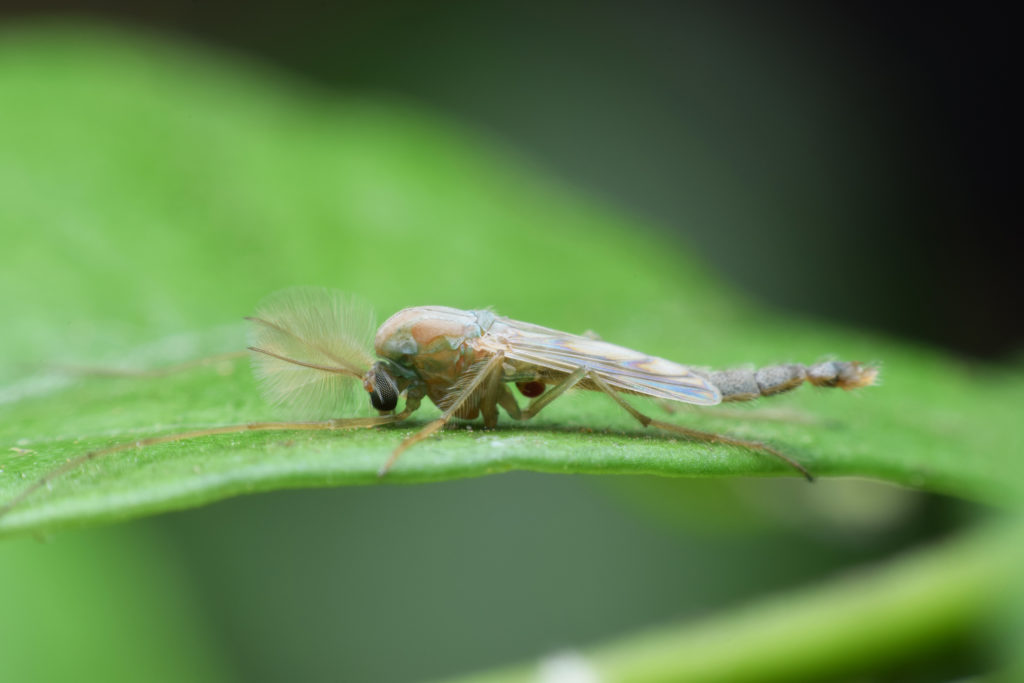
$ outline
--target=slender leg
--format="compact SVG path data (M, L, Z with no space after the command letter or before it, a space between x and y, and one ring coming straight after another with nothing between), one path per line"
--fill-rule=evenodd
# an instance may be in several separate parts
M520 408L513 394L506 386L502 385L501 390L498 396L498 404L507 412L509 416L516 420L521 420L522 416Z
M628 412L644 426L651 426L671 432L677 433L692 439L715 443L734 445L769 454L780 459L801 473L804 477L813 482L813 476L800 464L780 451L761 442L751 441L714 433L700 431L653 419L640 412L630 404L617 392L595 374L590 374L587 378Z
M570 374L561 382L545 393L532 400L522 412L519 419L526 420L530 419L535 416L545 407L560 396L583 380L587 373L587 369L583 367L579 367Z
M525 410L521 410L513 395L506 387L502 386L503 392L498 396L499 403L514 420L527 420L537 415L541 410L570 389L577 385L586 375L586 368L578 368L550 390L534 399L528 404Z
M483 366L439 418L428 424L418 432L408 437L394 450L389 458L379 471L378 476L384 476L406 449L427 438L441 429L457 412L463 405L490 377L492 373L500 373L504 357L504 353L495 353Z
M71 459L44 475L15 497L0 507L0 518L25 500L33 493L63 475L87 463L103 456L132 449L215 435L253 431L339 430L375 427L400 421L405 419L419 407L419 400L406 401L406 407L401 413L374 417L329 420L317 422L263 422L223 426L182 432L116 444L105 448L97 449Z
M496 426L498 418L498 411L497 407L500 395L505 388L503 384L503 373L499 370L491 373L485 385L484 391L480 401L480 410L483 420L485 428L491 429Z

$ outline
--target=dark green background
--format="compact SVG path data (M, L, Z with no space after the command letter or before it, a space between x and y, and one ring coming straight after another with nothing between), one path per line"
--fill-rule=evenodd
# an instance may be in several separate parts
M987 270L971 258L983 239L967 240L958 278L939 278L929 250L943 246L949 205L988 206L972 181L992 171L931 143L949 138L926 130L909 142L902 133L920 120L956 122L956 111L902 93L900 85L915 82L914 59L899 60L863 32L835 45L833 18L812 16L794 27L781 16L583 11L571 4L546 14L457 9L368 11L323 20L280 41L281 25L259 13L209 29L307 74L231 64L194 43L168 49L145 33L14 27L2 36L0 68L26 98L5 104L8 125L3 182L5 252L18 263L3 282L8 380L55 359L108 363L152 340L229 324L265 293L310 272L310 282L358 290L384 310L429 299L460 306L547 301L545 323L622 335L658 293L691 299L688 310L722 316L733 287L777 305L917 334L978 353L1012 349L1013 328L980 284ZM452 674L589 644L645 626L705 614L945 535L975 514L956 502L876 485L807 487L795 481L670 481L515 474L428 486L281 492L118 526L3 543L3 659L12 680L79 677L86 670L99 679L404 680ZM940 656L912 653L893 678L925 677L977 670L980 648L961 641ZM619 270L585 270L588 254L604 266L625 231L662 267L676 258L680 272L670 284L645 272L643 257L623 256ZM519 160L459 193L422 171L435 164L442 179L492 154ZM364 137L339 142L364 149L357 164L320 153L324 131L344 131L345 116ZM367 226L401 225L403 232L345 238L365 225L332 223L336 207L357 202ZM536 187L528 206L510 208L508 222L473 225L472 215L491 218L511 187ZM515 226L526 218L579 237L523 240ZM366 196L397 178L420 196ZM729 274L734 284L692 291L708 271ZM388 149L396 131L426 140L420 148ZM100 294L86 305L66 292L82 280ZM423 244L443 244L448 258L417 259ZM500 274L498 282L466 281L465 270ZM752 328L747 359L767 361ZM56 226L47 244L18 237ZM620 218L613 205L631 207L649 221ZM310 77L343 85L339 94L309 84ZM417 223L416 204L435 207ZM649 323L645 336L668 348Z

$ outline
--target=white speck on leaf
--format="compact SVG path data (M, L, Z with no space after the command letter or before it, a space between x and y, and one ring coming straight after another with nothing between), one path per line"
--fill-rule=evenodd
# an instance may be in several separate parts
M584 656L578 652L564 651L549 656L541 660L538 669L536 679L536 683L601 683L601 678Z
M492 447L498 449L505 448L523 443L525 441L524 437L518 436L512 437L481 437L481 440L485 440Z

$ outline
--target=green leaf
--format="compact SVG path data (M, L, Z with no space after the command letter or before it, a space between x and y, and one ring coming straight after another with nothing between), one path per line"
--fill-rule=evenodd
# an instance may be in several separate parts
M493 306L504 315L578 333L591 328L608 340L688 364L717 367L837 358L881 362L883 385L851 393L804 388L763 405L800 417L782 421L693 410L670 417L690 426L771 442L821 476L862 476L989 501L1005 501L1017 495L1021 469L1013 421L1024 397L1021 368L984 368L889 339L755 309L707 271L697 258L646 225L574 192L500 146L404 102L338 96L229 59L103 30L7 30L0 38L0 215L6 258L0 273L0 299L5 327L0 349L0 501L10 500L38 477L90 449L186 430L282 417L262 403L244 361L227 361L158 377L107 377L69 373L62 366L156 368L244 347L241 318L271 291L300 283L358 292L384 316L407 305ZM383 481L375 473L400 440L437 413L424 408L412 424L361 432L237 434L128 450L100 458L60 478L0 519L0 533L46 530L194 506L242 493L290 487L426 482L522 469L572 473L651 473L674 476L793 475L793 471L763 455L646 432L605 396L574 394L558 401L530 424L447 432L408 452ZM870 264L870 252L849 254Z

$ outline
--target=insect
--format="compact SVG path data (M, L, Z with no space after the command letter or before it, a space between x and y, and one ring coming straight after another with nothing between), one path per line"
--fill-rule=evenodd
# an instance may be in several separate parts
M270 296L249 319L253 368L269 401L290 406L309 421L252 423L195 430L119 444L80 455L47 474L0 509L0 516L60 475L102 455L134 448L212 435L267 430L338 430L374 427L406 420L427 398L442 410L442 415L402 441L379 470L383 477L405 450L439 431L452 419L481 419L488 429L498 424L499 408L514 420L529 420L572 388L603 392L645 427L653 427L692 439L740 446L779 458L810 480L812 475L800 463L767 444L697 430L651 418L634 407L623 395L636 395L706 407L729 401L746 401L782 393L807 382L817 386L850 389L874 384L877 367L856 362L827 361L813 365L790 364L751 369L712 371L696 369L586 336L575 335L503 317L489 310L462 310L440 306L409 307L391 316L374 332L373 318L369 308L334 291L296 287ZM375 417L340 417L362 393L378 413ZM531 401L521 408L512 386Z

